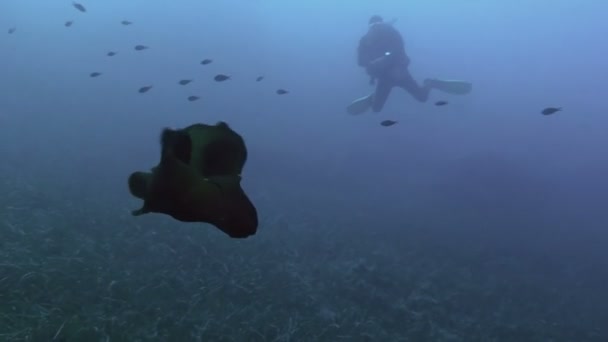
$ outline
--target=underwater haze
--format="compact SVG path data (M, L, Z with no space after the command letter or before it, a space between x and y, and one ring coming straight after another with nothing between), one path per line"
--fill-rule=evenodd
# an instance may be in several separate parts
M0 179L0 341L599 341L608 341L608 123L606 46L608 2L600 0L462 1L339 0L218 0L214 1L82 0L83 13L69 0L4 0L0 1ZM159 163L161 129L224 121L244 138L249 153L241 185L258 210L258 233L245 239L232 239L210 224L180 222L165 214L130 215L142 203L128 192L127 179L133 171L148 170ZM357 45L372 15L381 15L402 33L414 79L443 78L472 82L472 92L462 97L433 91L425 104L396 87L381 112L350 116L345 108L354 100L375 90L364 70L357 65ZM562 108L552 115L540 114L547 107ZM213 79L219 74L230 77L223 82ZM397 122L391 126L380 125L385 119Z

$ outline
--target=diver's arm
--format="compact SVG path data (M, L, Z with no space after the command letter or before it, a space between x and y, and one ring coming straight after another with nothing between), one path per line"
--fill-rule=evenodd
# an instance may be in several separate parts
M364 36L360 39L357 51L358 66L365 68L369 65L370 61L369 54L367 46L367 36L368 35Z
M375 84L376 79L371 74L369 68L370 64L374 61L371 60L368 46L368 42L369 38L365 35L360 39L357 52L358 61L358 65L366 69L366 71L370 76L369 84L371 85Z
M396 30L394 30L394 34L390 42L388 52L391 56L397 60L405 61L409 65L409 58L405 51L405 46L404 41L401 34Z

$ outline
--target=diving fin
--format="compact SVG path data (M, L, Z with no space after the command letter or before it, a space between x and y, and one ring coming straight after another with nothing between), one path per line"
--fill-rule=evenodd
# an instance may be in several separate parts
M347 110L348 114L353 115L359 115L364 113L370 109L372 105L372 98L373 94L359 98L350 103L347 107Z
M449 94L458 95L464 95L470 93L472 90L472 83L466 81L458 80L448 80L432 79L428 79L424 81L426 85L430 85L434 89L436 89Z

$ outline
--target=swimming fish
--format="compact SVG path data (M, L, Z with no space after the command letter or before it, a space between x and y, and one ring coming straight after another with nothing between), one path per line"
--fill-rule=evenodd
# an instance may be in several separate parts
M197 124L181 129L164 129L161 134L161 153L160 162L149 171L138 171L131 173L127 181L130 194L144 202L140 208L132 211L132 216L139 216L150 213L162 213L182 222L195 222L211 224L232 238L245 238L256 234L258 226L257 210L241 187L242 173L248 154L244 139L224 122L219 122L215 125Z
M149 91L149 90L153 88L153 86L144 86L140 88L139 88L138 92L141 93L145 93Z
M256 78L256 82L259 82L263 80L265 78L262 76L260 76Z
M181 85L186 85L192 82L194 80L188 79L183 79L185 80L180 80L178 83Z
M385 127L388 127L396 124L398 122L391 120L385 120L380 123L380 124Z
M143 45L137 45L133 48L137 51L140 51L148 49L150 47Z
M438 106L443 106L448 104L448 102L446 101L439 101L435 102L435 105Z
M8 29L8 34L13 34L16 30L16 28L14 27Z
M121 24L127 26L132 24L132 22L127 20L123 20L122 22L121 20Z
M548 107L541 111L541 113L544 115L551 115L558 112L562 110L562 108L560 107Z
M81 12L86 12L86 8L81 4L76 2L73 2L73 7L74 7Z
M214 61L211 59L205 59L203 60L202 60L200 64L205 65L211 64Z
M189 96L188 99L188 101L192 102L197 100L200 98L197 96Z
M284 95L289 93L290 92L284 89L278 89L276 92L276 94L280 95Z
M219 74L214 77L214 80L218 82L222 82L230 79L230 76L222 74Z
M109 57L114 56L118 53L111 51L107 53L107 56L111 56Z
M74 21L66 21L64 24L64 26L68 27L72 26L73 22Z
M93 78L97 77L103 74L100 72L93 72L88 75L92 78Z

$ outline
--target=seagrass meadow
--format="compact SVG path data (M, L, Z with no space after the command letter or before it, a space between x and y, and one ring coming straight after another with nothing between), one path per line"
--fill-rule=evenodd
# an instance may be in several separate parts
M605 272L588 261L584 269L577 265L582 259L571 259L563 271L532 244L520 244L517 255L491 238L480 237L480 229L472 228L473 218L435 208L443 213L412 210L409 223L387 237L376 218L361 213L350 218L336 218L335 209L322 202L310 206L318 188L294 193L277 184L265 190L281 194L283 201L276 203L261 193L254 195L262 214L260 233L250 240L234 241L207 225L180 225L166 218L152 217L134 221L127 209L128 201L109 201L106 195L82 201L76 188L45 184L4 166L1 171L2 199L0 285L0 338L4 341L425 341L540 341L603 341L606 297L588 297L588 291L601 291L602 284L579 278L581 272ZM305 208L295 209L298 202L310 204ZM338 201L335 197L326 196L326 202Z

